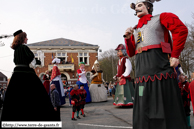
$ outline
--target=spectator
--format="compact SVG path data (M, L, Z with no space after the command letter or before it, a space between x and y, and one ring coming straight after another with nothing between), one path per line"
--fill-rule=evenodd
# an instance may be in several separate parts
M3 103L3 87L1 87L0 90L0 110L1 110Z
M110 81L108 89L109 89L109 95L112 96L112 85L113 87L112 81Z
M188 127L191 128L190 121L190 111L191 113L190 106L190 93L189 84L186 79L186 76L182 74L179 75L179 82L180 80L179 84L178 82L179 86L180 89L183 102L183 104L185 111L186 115L185 113L186 116Z
M191 83L189 84L190 94L193 108L194 110L194 74L192 74L191 77ZM194 117L194 113L193 111L193 115Z
M66 98L67 96L67 89L65 85L63 85L64 89L64 92Z
M112 86L110 86L109 89L109 95L112 96Z
M51 84L50 88L51 90L51 101L55 111L55 116L59 122L61 120L60 115L60 107L61 103L59 94L57 90L56 89L55 84Z
M43 84L48 94L49 94L50 88L50 80L49 82L50 78L49 72L50 71L46 70L44 76L43 77L44 83Z
M5 87L3 93L3 102L5 100L5 96L7 88L8 87Z
M115 86L112 86L112 95L114 101L115 93Z
M70 92L71 92L73 88L72 85L70 85L67 91L68 92L69 102L69 106L73 105L71 103L71 97Z

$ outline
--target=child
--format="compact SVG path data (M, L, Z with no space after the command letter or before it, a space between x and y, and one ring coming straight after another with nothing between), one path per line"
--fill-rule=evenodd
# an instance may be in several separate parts
M74 115L77 110L78 115L77 113L77 115L78 117L76 118L80 119L79 115L80 105L80 100L81 100L78 89L78 85L74 85L73 89L70 93L71 97L71 104L73 105L72 108L72 120L78 120L74 118Z
M85 103L86 105L86 101L87 93L85 89L84 90L84 85L80 85L79 93L81 98L80 106L81 112L81 113L83 116L84 117L85 117L84 110L83 111L84 107Z

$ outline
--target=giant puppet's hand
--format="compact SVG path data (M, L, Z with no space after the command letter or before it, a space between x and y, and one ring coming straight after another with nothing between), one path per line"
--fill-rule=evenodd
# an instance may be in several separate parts
M98 76L98 75L97 71L94 75L94 76Z
M132 36L132 35L134 31L135 30L131 27L130 27L126 29L125 33L125 37L123 38L128 39Z
M121 81L121 77L120 76L117 80L117 82L120 82Z
M179 63L179 59L171 57L170 60L170 66L175 68L176 67L177 67Z
M117 76L116 75L112 78L116 81L117 80Z

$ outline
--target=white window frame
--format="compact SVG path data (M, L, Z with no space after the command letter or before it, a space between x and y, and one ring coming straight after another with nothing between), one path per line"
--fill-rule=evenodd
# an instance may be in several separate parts
M34 53L35 58L39 58L37 59L40 60L40 55L36 52L34 52ZM41 66L44 66L44 58L42 62L41 60ZM43 53L44 55L44 52ZM37 55L36 56L36 54L37 54ZM45 56L44 57L45 59Z
M89 52L78 52L78 65L80 62L80 57L83 57L83 61L85 64L84 59L84 57L87 57L87 61L88 63L84 65L89 65L89 59L90 55L89 57ZM84 53L87 53L87 56L84 56ZM82 56L80 56L80 53L82 53Z
M63 57L61 58L65 57L65 62L67 62L67 57L68 59L67 52L60 52L56 52L56 56L54 56L58 58L59 57ZM62 56L62 54L63 53L65 53L65 56ZM60 53L61 55L61 56L58 56L58 53Z
M91 78L90 80L90 77L92 73L89 71L90 72L86 72L86 77L89 83L90 85L92 80ZM89 77L88 75L89 73Z

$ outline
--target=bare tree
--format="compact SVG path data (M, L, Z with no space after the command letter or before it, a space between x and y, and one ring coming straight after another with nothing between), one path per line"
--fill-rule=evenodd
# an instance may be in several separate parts
M181 53L180 58L179 56L180 63L182 67L184 72L187 74L189 79L192 77L190 76L193 71L194 73L194 23L190 24L186 24L187 28L188 26L188 31L189 31L188 35L183 51ZM193 20L194 18L194 14L192 14Z
M113 50L115 49L109 49L111 50L104 51L104 52L100 54L99 60L100 66L103 71L104 79L109 82L109 81L113 81L113 75L114 77L117 73L117 66L119 58L117 55L117 51ZM131 77L134 78L135 76L135 57L131 57L133 58L129 58L132 64L132 68Z

